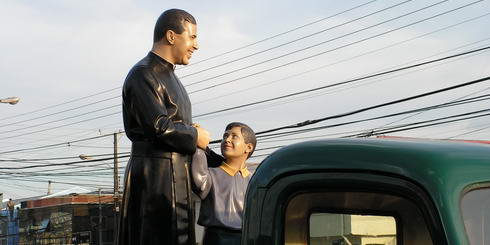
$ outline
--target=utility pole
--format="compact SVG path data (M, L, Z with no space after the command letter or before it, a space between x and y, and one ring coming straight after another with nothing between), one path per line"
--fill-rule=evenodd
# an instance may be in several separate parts
M100 245L104 244L102 242L102 214L101 197L101 190L100 187L98 191L99 195L99 222L98 226L99 242L98 244Z
M114 242L115 242L118 235L118 231L119 203L119 186L118 165L118 133L114 133L114 197L113 195L114 201L114 233L113 231L114 237Z

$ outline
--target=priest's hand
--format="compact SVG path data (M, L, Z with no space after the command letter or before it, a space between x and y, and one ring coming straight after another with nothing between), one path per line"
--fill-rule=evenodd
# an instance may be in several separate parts
M197 147L203 149L204 151L209 144L210 140L210 133L206 130L202 128L197 125L195 127L197 131Z

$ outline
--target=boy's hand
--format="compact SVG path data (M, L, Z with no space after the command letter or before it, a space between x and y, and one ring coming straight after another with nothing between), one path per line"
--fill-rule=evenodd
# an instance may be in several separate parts
M209 144L210 140L210 133L206 130L198 126L196 127L195 127L197 131L197 147L202 148L204 151Z

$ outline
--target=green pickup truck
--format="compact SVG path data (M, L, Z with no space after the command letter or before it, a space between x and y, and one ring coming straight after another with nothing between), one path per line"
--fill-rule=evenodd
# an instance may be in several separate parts
M435 141L363 139L336 139L295 144L278 150L263 161L257 169L250 183L247 193L244 217L242 244L253 245L287 244L334 245L427 245L431 244L472 245L490 244L490 146L482 144Z

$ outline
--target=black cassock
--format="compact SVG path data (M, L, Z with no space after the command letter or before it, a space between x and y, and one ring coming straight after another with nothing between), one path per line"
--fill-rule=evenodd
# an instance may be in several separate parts
M195 244L194 223L194 211L191 194L191 188L189 172L191 156L196 150L197 130L191 126L192 120L191 106L188 94L179 80L174 73L174 66L151 52L130 70L123 87L123 116L126 135L132 142L131 157L126 168L125 183L119 226L118 245Z

